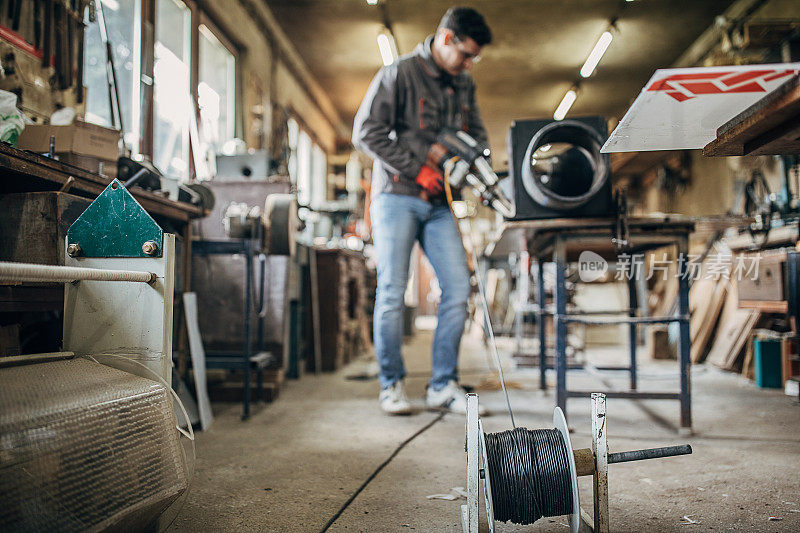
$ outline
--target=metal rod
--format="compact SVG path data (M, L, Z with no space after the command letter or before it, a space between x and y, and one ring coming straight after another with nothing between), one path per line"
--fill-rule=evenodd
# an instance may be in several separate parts
M691 397L691 345L690 326L688 320L679 322L679 350L681 405L681 423L680 430L682 434L692 434ZM679 315L688 316L690 311L689 306L689 286L687 273L688 265L688 259L679 261ZM679 240L677 250L679 258L689 258L689 239L687 234Z
M645 392L636 390L638 391L605 391L604 393L608 398L637 399L662 399L681 400L681 393L675 392ZM570 398L584 398L591 397L592 391L583 391L569 390L564 393Z
M564 322L597 325L630 324L651 324L679 322L688 324L689 319L688 315L684 314L666 317L624 317L603 319L597 318L582 318L563 313L559 313L554 315L555 320Z
M0 262L0 281L19 281L42 282L48 281L59 282L70 282L83 280L100 281L115 281L153 283L157 278L156 274L150 272L100 269L10 262Z
M554 317L555 342L556 346L555 358L556 376L556 402L563 412L566 419L567 416L566 406L567 400L567 360L566 352L567 344L567 322L557 318L566 315L567 300L566 275L567 262L566 257L566 241L558 235L554 244L553 261L555 263L556 279L554 294L556 313Z
M668 457L691 454L692 450L691 446L687 444L685 445L680 445L656 448L628 451L608 454L608 463L610 464L660 458Z
M637 335L636 322L632 320L629 325L629 349L630 363L629 367L630 377L630 389L633 390L637 389ZM628 281L629 303L630 307L628 316L632 319L637 319L637 308L636 279L640 274L638 266L634 264L633 269L633 274Z
M539 360L540 382L540 390L547 390L546 378L547 360L547 340L545 319L546 297L544 278L544 264L542 260L538 258L537 263L537 298L540 309L537 315L537 330L539 341Z

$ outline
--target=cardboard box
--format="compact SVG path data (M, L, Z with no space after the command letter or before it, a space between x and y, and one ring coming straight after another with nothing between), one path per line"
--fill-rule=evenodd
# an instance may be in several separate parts
M39 125L27 125L20 135L18 145L20 149L43 153L49 151L50 137L55 136L55 152L76 154L96 157L103 160L116 161L119 155L119 149L120 131L77 120L73 124L65 126Z
M783 272L782 267L785 260L785 254L771 254L762 256L757 264L756 280L749 276L744 276L738 280L738 297L740 301L780 301L784 300L783 281Z

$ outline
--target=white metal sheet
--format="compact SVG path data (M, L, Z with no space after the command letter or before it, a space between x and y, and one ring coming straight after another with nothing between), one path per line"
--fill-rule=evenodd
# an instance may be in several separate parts
M739 66L702 67L657 70L648 82L602 148L602 153L666 150L700 149L716 138L716 129L721 126L785 82L794 74L800 73L800 63L786 63Z
M213 420L213 415L207 390L205 354L198 319L197 295L193 292L184 292L183 300L187 326L189 344L200 417L201 425L203 432L209 428Z
M63 345L65 350L81 355L91 355L103 363L150 379L154 377L134 363L125 363L127 357L145 366L171 385L175 235L164 233L163 257L133 258L94 258L65 256L65 265L114 270L133 270L156 273L157 279L153 284L109 281L83 281L65 284L64 327Z

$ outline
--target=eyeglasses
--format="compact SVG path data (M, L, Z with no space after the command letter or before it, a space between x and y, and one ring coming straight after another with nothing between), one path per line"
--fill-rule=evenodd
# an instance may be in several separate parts
M463 61L470 60L474 64L479 62L482 58L481 53L475 54L471 53L464 50L457 45L464 42L455 35L453 37L453 42L457 51L458 51L461 56Z

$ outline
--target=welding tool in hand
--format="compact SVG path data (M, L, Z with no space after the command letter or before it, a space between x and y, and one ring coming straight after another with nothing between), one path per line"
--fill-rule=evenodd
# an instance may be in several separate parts
M489 149L481 144L467 133L460 130L444 129L439 135L430 152L436 163L442 170L451 187L460 188L467 184L471 186L482 200L484 204L492 207L508 218L513 217L515 211L512 203L498 187L499 179L492 169L487 159L490 154Z

